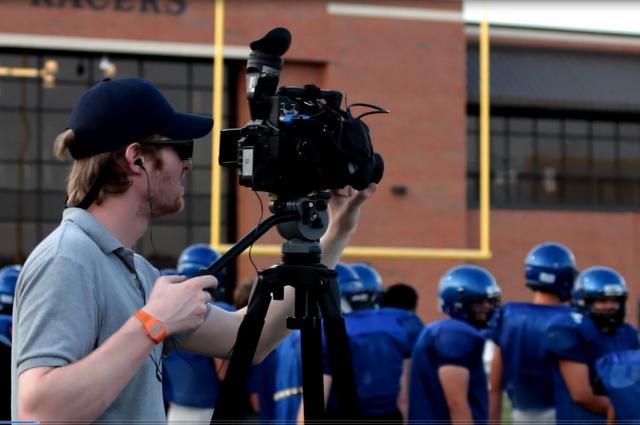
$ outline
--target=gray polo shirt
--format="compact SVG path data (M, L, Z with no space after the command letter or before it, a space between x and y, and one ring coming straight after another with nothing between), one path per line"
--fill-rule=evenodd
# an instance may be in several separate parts
M93 215L82 209L71 208L64 211L62 223L35 248L25 263L16 286L13 317L12 386L12 417L17 419L17 390L19 374L31 368L45 366L63 366L80 360L101 345L127 321L135 312L144 306L159 272L142 257L122 245ZM155 376L161 372L161 357L163 345L159 343L121 393L97 420L118 421L166 421L163 404L162 385ZM173 346L173 339L166 339L165 346Z

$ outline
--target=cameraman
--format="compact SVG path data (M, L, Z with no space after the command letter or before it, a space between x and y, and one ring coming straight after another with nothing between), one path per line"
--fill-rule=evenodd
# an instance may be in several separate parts
M163 95L150 82L137 78L103 80L83 94L72 111L67 129L56 139L54 153L60 158L68 148L75 161L68 177L67 206L60 225L34 249L24 266L16 288L12 362L12 415L14 419L82 421L165 421L161 379L161 355L177 347L207 356L226 357L231 352L244 311L228 312L206 303L212 298L205 290L214 288L217 283L214 277L161 276L156 268L131 249L148 227L152 219L180 212L184 206L182 180L191 167L192 141L209 133L212 126L211 118L175 112ZM373 185L358 193L350 189L335 192L329 206L332 219L323 241L323 263L330 267L335 265L355 228L361 204L376 190ZM284 301L271 303L255 359L263 359L287 333L285 317L293 314L293 288L287 287Z

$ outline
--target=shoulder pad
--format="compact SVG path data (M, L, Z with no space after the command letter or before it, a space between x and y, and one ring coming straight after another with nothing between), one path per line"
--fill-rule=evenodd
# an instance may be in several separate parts
M436 329L432 336L433 340L431 345L432 349L438 357L440 364L454 364L468 367L476 355L481 355L484 344L484 340L481 335L477 330L463 322L458 323L454 318L443 322L439 329Z
M545 342L546 350L559 358L585 363L586 361L586 355L585 351L586 341L581 328L582 323L582 315L578 313L571 313L571 316L563 316L553 319L547 330L547 338Z
M610 353L597 360L596 367L599 375L606 388L623 388L640 383L640 351L636 350L630 350Z

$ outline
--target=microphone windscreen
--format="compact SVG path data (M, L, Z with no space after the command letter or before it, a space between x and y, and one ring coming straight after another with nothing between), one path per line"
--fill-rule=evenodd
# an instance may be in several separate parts
M280 27L270 30L263 38L254 41L250 43L251 50L267 53L276 56L281 56L289 49L291 42L291 33L285 28Z

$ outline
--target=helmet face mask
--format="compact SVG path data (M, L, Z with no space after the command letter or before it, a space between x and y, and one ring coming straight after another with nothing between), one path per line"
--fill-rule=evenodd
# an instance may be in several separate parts
M494 277L486 270L480 267L471 265L464 265L455 267L446 272L440 280L439 289L439 303L443 312L453 318L464 321L477 328L485 328L499 303L501 291Z
M573 293L573 302L576 308L591 319L597 328L607 333L614 333L624 322L626 311L625 305L628 294L626 283L621 275L614 270L606 267L596 266L583 271L577 278Z
M484 298L471 302L467 303L468 317L469 323L473 325L474 327L482 329L487 327L496 309L500 303L500 297L494 298Z
M364 293L355 299L350 301L355 310L366 308L374 308L378 306L384 290L382 278L376 269L367 263L352 263L348 265L358 274L363 286Z
M607 333L615 333L618 327L624 323L624 319L626 315L626 310L625 306L626 296L624 297L605 297L597 298L585 297L583 311L587 314L599 329ZM617 307L607 306L600 306L597 304L603 304L611 300L616 301Z
M356 270L349 264L340 262L334 267L337 273L341 296L341 304L343 313L350 313L357 310L374 307L369 301L370 297L370 292L365 286Z
M361 292L363 293L352 294L344 297L346 300L350 308L350 311L355 311L365 309L375 308L377 304L376 303L377 295L367 292Z
M610 333L614 333L617 328L623 324L626 313L626 309L623 307L621 307L612 312L611 311L603 312L595 310L592 305L590 310L589 315L597 327L606 332Z

